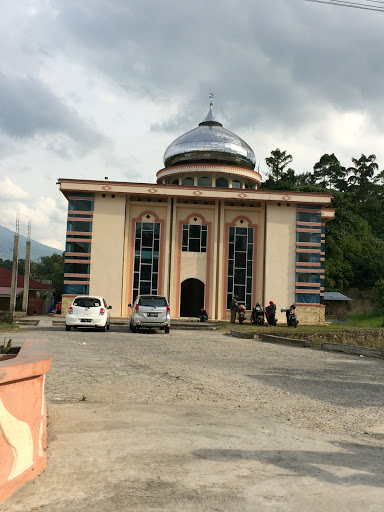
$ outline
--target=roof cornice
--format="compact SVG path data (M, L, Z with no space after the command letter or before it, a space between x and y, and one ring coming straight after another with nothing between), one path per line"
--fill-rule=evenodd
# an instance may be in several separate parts
M119 194L132 194L153 197L159 196L192 198L197 199L237 201L256 201L301 203L331 205L332 194L326 193L306 192L294 191L241 189L206 187L174 185L167 185L147 183L123 182L102 180L98 181L94 180L65 179L60 178L58 182L61 192L66 196L70 195L70 192L77 192Z

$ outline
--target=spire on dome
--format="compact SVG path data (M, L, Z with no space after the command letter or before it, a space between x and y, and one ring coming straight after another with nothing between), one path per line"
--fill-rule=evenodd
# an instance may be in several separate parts
M213 113L213 103L212 101L214 96L213 92L209 94L210 102L210 108L204 120L200 123L199 122L199 126L223 126L215 117Z

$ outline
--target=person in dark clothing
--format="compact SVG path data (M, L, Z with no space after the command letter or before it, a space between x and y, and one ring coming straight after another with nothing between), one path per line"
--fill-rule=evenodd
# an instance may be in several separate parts
M275 326L277 321L275 317L276 311L276 306L273 301L270 301L269 304L265 310L265 314L269 325Z
M208 320L208 314L204 308L202 306L199 311L199 318L200 322L207 322Z
M231 316L231 323L235 323L236 319L236 315L239 310L238 297L237 295L233 295L233 296L232 300L230 304Z

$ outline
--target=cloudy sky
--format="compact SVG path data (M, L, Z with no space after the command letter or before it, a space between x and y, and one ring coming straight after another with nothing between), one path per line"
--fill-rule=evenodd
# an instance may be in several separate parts
M310 171L324 153L335 153L344 166L351 166L351 157L375 153L381 171L384 166L384 13L352 9L297 0L197 0L191 2L166 0L2 0L0 23L0 224L14 230L16 211L21 215L20 233L26 234L28 221L32 220L32 239L64 249L66 204L56 185L57 178L80 178L154 182L156 172L163 167L163 152L175 138L196 126L205 116L209 107L209 92L214 92L214 114L226 127L246 140L254 150L260 171L266 172L265 159L277 147L293 155L292 167L298 172Z

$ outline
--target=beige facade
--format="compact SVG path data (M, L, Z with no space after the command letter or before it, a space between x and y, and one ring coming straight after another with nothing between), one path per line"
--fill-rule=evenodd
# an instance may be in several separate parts
M107 298L108 302L117 310L117 314L121 316L121 307L123 276L124 241L125 219L125 212L126 202L124 196L119 196L113 199L110 196L102 199L100 195L95 198L93 217L92 246L90 283L89 288L91 294L100 295Z
M158 282L157 293L166 295L170 300L172 317L196 316L196 303L189 314L182 302L186 300L182 292L183 284L189 280L203 289L200 301L208 312L210 319L224 320L229 318L228 301L228 268L229 232L231 227L252 229L254 239L252 248L251 303L253 307L257 301L265 305L272 299L277 305L279 322L285 322L285 314L278 312L282 306L286 307L296 302L297 205L308 206L324 213L328 219L330 210L325 208L330 204L331 196L327 194L309 194L275 191L219 189L210 188L97 181L61 180L59 185L65 196L82 202L84 196L93 201L92 222L92 233L88 234L91 245L88 293L103 296L112 307L113 317L128 317L130 312L128 305L134 300L135 232L137 223L160 224ZM197 226L207 226L207 244L205 252L182 251L183 226ZM303 323L317 323L323 319L323 304L299 306ZM70 301L77 293L68 293L63 296L63 314ZM67 274L73 278L74 273Z
M272 300L281 307L288 307L295 302L295 276L296 254L296 208L292 207L291 203L284 203L279 206L275 203L267 205L265 210L266 214L266 233L265 256L265 275L264 279L265 287L265 301ZM284 314L279 313L278 317L280 322L284 318Z

